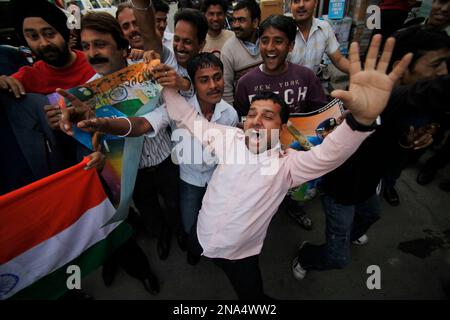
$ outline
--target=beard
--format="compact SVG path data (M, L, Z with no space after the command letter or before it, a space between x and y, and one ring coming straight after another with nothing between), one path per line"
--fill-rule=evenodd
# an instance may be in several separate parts
M70 52L68 47L66 44L62 49L52 45L49 46L41 50L35 52L38 58L42 60L52 66L59 68L65 66L70 60Z

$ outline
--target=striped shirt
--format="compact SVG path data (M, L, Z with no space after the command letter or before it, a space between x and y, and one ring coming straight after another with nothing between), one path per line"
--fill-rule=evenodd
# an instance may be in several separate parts
M331 54L337 51L339 47L339 44L333 30L327 21L320 20L314 17L308 39L305 41L302 33L298 28L293 51L289 54L288 59L291 63L302 65L310 69L315 73L317 73L320 64L324 53Z
M151 124L153 130L144 135L144 140L143 147L139 164L139 169L150 167L157 165L164 161L171 153L171 134L168 126L170 122L165 106L159 102L155 109L148 113L142 116Z
M163 46L164 46L169 49L169 50L173 52L173 33L167 32L169 31L165 31L162 40ZM165 29L167 30L167 28Z

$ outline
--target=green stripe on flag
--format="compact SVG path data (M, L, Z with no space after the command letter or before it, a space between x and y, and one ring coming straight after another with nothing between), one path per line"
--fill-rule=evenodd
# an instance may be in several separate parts
M71 265L77 265L81 268L82 277L86 276L101 266L107 257L124 243L134 233L131 227L127 222L123 222L118 226L104 239L98 242L83 252L80 256L29 286L20 291L10 298L12 300L45 300L49 299L53 300L59 298L68 290L66 284L67 279L70 275L66 273L67 267Z

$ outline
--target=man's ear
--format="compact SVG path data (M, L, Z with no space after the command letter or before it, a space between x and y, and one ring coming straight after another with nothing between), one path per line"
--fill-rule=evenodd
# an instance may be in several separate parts
M280 128L281 129L280 133L281 135L281 132L287 130L287 124L285 123L283 123Z
M254 28L257 29L259 26L259 22L260 22L258 18L254 18L256 19L253 19L252 23Z

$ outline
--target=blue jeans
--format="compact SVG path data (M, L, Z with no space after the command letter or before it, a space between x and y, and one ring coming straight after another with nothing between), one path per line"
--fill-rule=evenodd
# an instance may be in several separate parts
M299 260L302 267L307 270L323 270L344 268L350 262L350 252L351 242L357 239L366 233L370 226L380 218L380 205L378 196L374 195L365 201L355 205L343 205L336 202L334 198L324 194L322 198L322 205L325 213L326 221L326 243L320 246L307 243L302 249L299 254Z
M202 200L207 188L205 187L200 187L187 183L180 179L179 191L180 189L180 207L182 223L184 231L188 234L190 233L191 229L196 222L202 204Z

